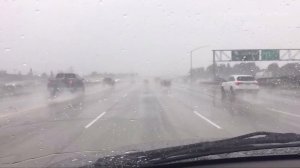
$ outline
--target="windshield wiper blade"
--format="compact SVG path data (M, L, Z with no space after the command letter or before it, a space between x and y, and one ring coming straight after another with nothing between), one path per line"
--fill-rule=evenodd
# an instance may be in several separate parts
M226 153L230 153L244 151L249 151L256 150L277 148L296 147L300 147L300 135L293 133L284 133L262 132L256 132L248 134L228 139L217 141L211 142L207 142L189 145L184 148L186 149L180 150L180 147L176 147L165 152L164 156L158 159L156 158L148 160L148 164L157 164L164 163L181 160L194 158L206 156Z
M204 142L187 145L166 148L122 155L112 157L100 158L95 164L95 166L114 167L117 165L128 166L128 167L137 166L139 167L150 166L183 160L188 159L196 158L205 156L212 155L237 152L243 151L247 151L265 149L279 148L290 147L300 147L300 135L293 133L284 133L262 132L256 132L248 134L223 140L208 142Z

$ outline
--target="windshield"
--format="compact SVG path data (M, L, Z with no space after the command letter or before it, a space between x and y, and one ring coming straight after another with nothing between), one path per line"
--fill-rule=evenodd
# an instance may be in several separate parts
M74 74L65 74L65 78L76 78L76 75Z
M89 159L129 152L150 150L201 142L221 140L255 132L300 133L300 1L292 0L185 0L171 0L167 1L151 0L8 0L0 2L0 128L0 167L14 166L14 164L32 161L42 167L60 158L69 157L76 159L83 157ZM34 162L44 158L46 162Z
M254 77L250 76L240 76L242 77L238 77L237 80L240 81L254 81L255 80Z
M76 75L74 74L69 73L63 74L65 73L60 73L56 75L56 78L76 78Z

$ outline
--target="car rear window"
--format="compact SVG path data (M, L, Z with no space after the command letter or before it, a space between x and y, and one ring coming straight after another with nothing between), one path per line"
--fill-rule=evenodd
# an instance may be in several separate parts
M57 78L64 78L65 74L59 73L61 74L57 74L56 77Z
M76 78L76 75L74 74L69 74L59 73L61 74L57 74L56 78Z
M250 76L240 76L242 77L238 77L237 80L240 81L254 81L255 80L254 77Z
M76 75L74 74L65 74L65 78L76 78Z

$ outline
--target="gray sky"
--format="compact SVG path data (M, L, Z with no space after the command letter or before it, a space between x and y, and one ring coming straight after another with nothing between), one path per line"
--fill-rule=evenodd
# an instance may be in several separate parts
M226 48L300 48L300 0L292 0L286 1L276 0L168 0L29 0L0 0L0 7L0 69L5 69L11 72L18 71L27 72L31 66L36 72L66 70L72 65L77 73L88 73L94 70L101 72L136 72L149 75L159 75L186 74L189 69L189 51L199 46L208 45L202 49L194 52L194 66L206 66L212 63L211 49Z

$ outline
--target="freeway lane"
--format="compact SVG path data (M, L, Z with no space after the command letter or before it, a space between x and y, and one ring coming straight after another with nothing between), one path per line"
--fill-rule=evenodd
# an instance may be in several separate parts
M271 99L273 93L263 93L254 98L244 97L242 101L237 100L233 102L227 100L221 101L218 90L213 90L206 85L196 86L174 84L171 89L167 89L153 83L146 84L137 82L135 84L123 82L113 88L101 86L88 87L85 95L68 95L55 101L50 101L39 97L38 103L34 105L34 101L30 101L16 111L1 111L0 124L0 162L2 167L13 166L23 166L26 160L55 153L61 153L93 151L105 151L111 154L117 153L119 149L127 146L132 150L141 150L139 144L152 144L149 148L155 148L172 145L174 140L178 144L184 144L194 142L212 140L240 135L256 131L300 132L299 115L297 111L300 107L297 103L292 104L294 99L285 98L279 109L277 99ZM60 156L51 155L42 162L46 164L60 160ZM32 93L32 97L20 97L15 99L36 99ZM0 107L5 107L5 101Z
M294 132L299 130L300 125L298 124L300 116L299 113L300 104L298 103L300 98L296 98L293 93L290 97L279 94L280 90L271 90L262 88L260 92L257 96L241 95L236 100L232 102L228 100L222 101L221 96L219 90L219 86L186 86L178 85L173 88L181 92L185 93L189 93L187 97L197 97L198 101L194 98L193 99L192 103L197 104L200 100L202 105L204 100L208 102L206 103L211 103L210 108L213 107L223 109L224 112L221 111L216 117L221 119L221 121L225 121L224 125L229 122L227 121L236 122L238 126L244 125L248 122L250 123L245 125L251 126L250 132L254 128L259 125L258 129L264 128L263 130L286 132ZM205 99L203 99L203 95L207 95ZM238 131L241 128L237 127ZM295 127L295 130L292 129Z

